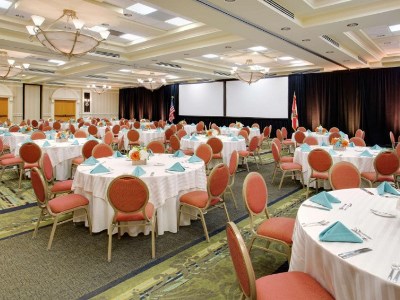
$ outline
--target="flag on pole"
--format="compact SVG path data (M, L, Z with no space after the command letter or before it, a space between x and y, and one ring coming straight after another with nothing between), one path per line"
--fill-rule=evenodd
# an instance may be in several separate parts
M169 113L169 122L172 123L175 118L174 113L175 113L174 102L174 96L171 96L171 103Z
M296 96L294 92L292 107L291 122L292 120L292 127L296 132L296 130L299 126L297 110L297 107Z

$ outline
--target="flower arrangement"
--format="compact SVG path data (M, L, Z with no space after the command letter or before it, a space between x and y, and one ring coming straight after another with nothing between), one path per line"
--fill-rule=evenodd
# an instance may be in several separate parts
M32 131L32 127L28 125L23 125L25 126L21 127L21 132L28 132Z
M51 122L54 120L52 118L48 118L48 121Z
M147 158L148 160L149 154L147 151L146 147L142 147L136 146L131 149L128 154L128 158L132 160L132 164L136 165L141 164L146 164L146 163Z
M60 131L56 133L55 138L57 140L61 142L66 141L69 137L69 132L67 131Z
M104 121L99 121L97 124L97 126L101 127L105 126L105 125Z
M240 122L237 121L235 124L235 127L239 129L243 127L244 125Z
M207 137L217 136L218 135L218 131L214 129L208 129L210 130L206 130L206 132L205 132Z
M140 119L140 121L141 123L146 122L148 121L145 119Z
M315 132L321 134L325 134L327 131L327 129L322 127L320 124L319 126L315 128Z
M349 141L348 140L341 137L339 138L333 138L331 141L332 146L333 144L333 149L338 150L345 150L348 145L349 145Z
M187 123L185 120L181 120L179 123L179 124L184 125L188 124Z

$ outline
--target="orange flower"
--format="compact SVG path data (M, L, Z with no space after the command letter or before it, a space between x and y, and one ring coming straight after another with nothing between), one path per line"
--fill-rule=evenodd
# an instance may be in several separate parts
M343 147L347 147L349 145L349 141L344 139L342 141L342 145Z
M207 136L211 136L212 134L211 130L207 131Z
M140 160L140 155L139 151L136 151L132 152L132 153L130 158L135 161Z
M332 138L331 143L333 145L335 145L339 140L339 138Z

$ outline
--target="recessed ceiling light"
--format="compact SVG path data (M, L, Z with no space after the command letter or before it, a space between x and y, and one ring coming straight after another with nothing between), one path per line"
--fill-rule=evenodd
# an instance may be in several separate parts
M300 64L305 63L301 60L294 60L289 63L293 64Z
M126 9L142 15L146 15L154 12L158 10L140 3L136 3L136 4L130 6L126 8Z
M95 25L97 26L90 27L89 30L96 32L102 32L108 30L108 28L104 26Z
M397 25L393 25L389 26L389 28L391 32L400 31L400 24L395 24Z
M48 60L48 62L58 64L60 66L65 64L66 62L59 60L52 59Z
M137 40L143 38L143 37L132 34L125 33L127 34L123 34L119 36L121 38L132 41L135 40Z
M268 49L262 46L254 46L256 47L252 47L248 48L249 50L257 52L258 51L264 51Z
M216 58L219 56L215 54L205 54L207 55L203 55L203 57L208 58Z
M130 73L132 71L128 69L121 69L118 71L126 73Z
M182 26L187 25L192 23L192 22L182 18L178 17L174 18L164 21L167 23L177 26Z
M8 9L11 5L13 3L10 1L4 0L0 0L0 8L4 9Z
M302 42L310 42L312 40L308 39L302 39Z
M359 25L358 23L351 23L347 24L347 27L355 27Z
M324 53L330 54L334 53L334 51L327 51Z
M281 30L284 31L288 31L292 29L289 27L282 27Z
M164 76L168 79L175 79L180 78L178 76L170 75L168 75Z
M226 48L224 49L231 49L232 47L228 45L224 47Z
M187 53L184 53L184 56L189 56L191 54Z
M277 59L285 61L292 60L295 58L288 56L282 56L284 57L280 57Z

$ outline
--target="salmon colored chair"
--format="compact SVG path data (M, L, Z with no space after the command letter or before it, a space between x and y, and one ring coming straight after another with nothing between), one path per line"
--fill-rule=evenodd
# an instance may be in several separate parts
M154 153L165 153L165 148L164 144L160 141L158 141L154 140L156 141L152 141L147 145L147 149L149 149Z
M361 129L357 129L355 135L355 137L358 137L364 139L365 135L365 132Z
M297 147L304 143L304 141L306 137L305 133L301 131L296 131L294 134L294 135L296 146Z
M109 157L113 155L113 150L111 146L106 144L97 144L99 145L95 145L92 150L92 156L97 159L98 158Z
M231 194L234 201L235 208L237 209L237 204L235 195L232 189L233 185L234 186L237 169L238 169L239 155L236 149L233 151L232 151L228 168L229 168L229 182L227 188L224 195Z
M31 139L33 140L46 139L46 134L42 131L36 131L31 134Z
M203 160L205 164L206 170L208 170L208 168L209 164L212 159L212 156L213 152L211 146L207 144L200 144L197 148L195 152L196 156L197 156Z
M360 188L361 186L361 176L359 170L352 163L344 161L340 161L342 162L335 163L331 168L329 172L329 178L330 184L333 190L341 189Z
M339 128L335 127L331 127L329 131L331 133L335 132L339 133L340 129L339 131Z
M77 138L85 138L87 137L87 133L85 131L81 130L77 130L76 132L75 130L74 137Z
M23 162L22 166L21 164L19 183L19 188L20 190L21 186L22 177L26 172L31 170L34 166L35 167L39 168L39 162L42 156L42 152L41 149L36 143L32 142L28 142L21 145L21 146L19 150L19 156Z
M349 141L349 142L353 142L355 146L366 147L366 143L365 142L362 138L358 137L352 137Z
M312 145L318 145L318 141L316 137L311 136L307 136L303 141L304 144L307 144L311 146Z
M311 182L315 181L316 188L316 192L318 192L319 182L320 180L325 181L329 181L329 171L333 163L332 157L328 152L323 149L317 148L309 152L307 159L311 170L311 174L308 182L307 189L306 198L308 198L309 189Z
M332 140L338 138L339 138L342 136L338 133L340 132L331 132L329 136L329 143L332 144Z
M129 141L129 148L131 148L133 146L139 146L140 144L139 140L140 136L140 133L136 129L132 129L127 132L127 137Z
M306 132L307 131L306 128L301 126L302 127L298 127L297 130L297 131Z
M222 141L218 138L216 137L212 137L207 140L207 144L211 147L213 152L212 159L216 161L219 160L220 162L223 158L222 155L223 145Z
M373 184L377 182L381 182L385 181L392 182L396 182L394 177L400 166L399 159L395 151L383 151L376 156L374 160L374 166L375 172L361 172L361 178L367 182L372 189Z
M88 133L93 136L96 137L98 132L98 130L97 126L92 124L92 126L91 124L88 128Z
M243 159L243 162L246 166L248 172L249 172L248 159L249 157L253 157L257 167L258 170L259 168L259 166L257 162L257 157L259 148L258 147L259 143L259 139L258 136L253 136L246 150L242 150L237 153L239 153L239 157Z
M106 133L105 131L105 134L103 138L103 143L111 146L113 142L113 135L111 131L107 131Z

